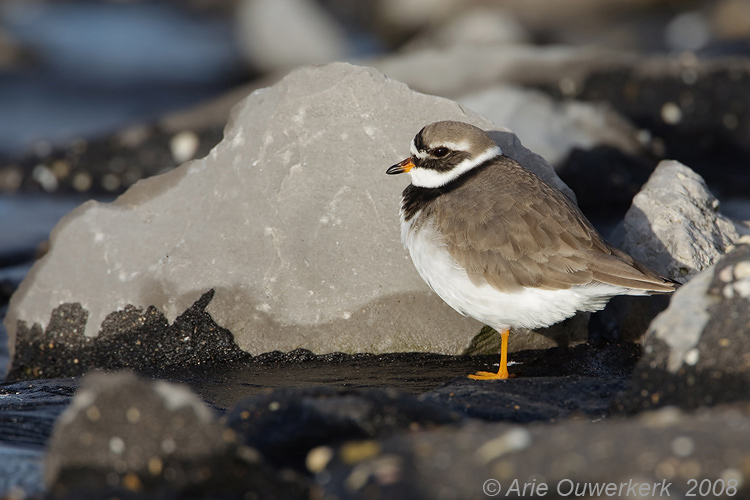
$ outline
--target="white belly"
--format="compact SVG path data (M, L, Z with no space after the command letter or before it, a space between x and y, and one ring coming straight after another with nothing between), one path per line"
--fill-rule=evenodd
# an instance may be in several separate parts
M517 293L502 293L486 283L478 285L471 281L464 269L460 267L450 255L439 234L429 222L424 223L415 232L411 226L418 216L404 223L402 213L401 234L403 244L409 251L414 264L421 277L447 304L460 313L478 320L498 331L512 327L537 328L548 326L572 316L579 311L594 311L602 309L612 296L632 292L624 288L602 284L595 284L560 290L525 289Z

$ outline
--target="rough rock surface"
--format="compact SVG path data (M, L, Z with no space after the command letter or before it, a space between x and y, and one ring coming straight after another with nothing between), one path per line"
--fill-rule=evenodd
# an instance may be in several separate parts
M663 498L687 498L688 491L697 496L700 481L709 480L717 494L711 498L743 498L747 497L746 464L750 457L750 411L746 403L710 415L706 411L686 415L671 407L627 420L611 420L599 423L569 420L560 424L543 426L522 426L471 422L459 428L445 428L395 437L386 440L348 443L327 452L325 467L317 475L313 492L317 498L415 500L441 498L469 499L506 498Z
M654 269L673 279L683 281L712 265L740 236L734 223L719 212L719 202L709 190L701 176L677 161L670 160L661 162L642 189L633 199L633 203L624 220L625 239L622 243L622 249L638 260L651 263Z
M719 202L709 190L701 176L680 162L664 160L659 164L632 202L623 222L615 231L611 241L632 256L666 276L683 283L718 260L732 244L740 238L743 228L719 212ZM669 296L636 297L622 296L611 299L604 311L594 315L594 329L597 337L609 340L641 342L651 320L668 306Z
M697 275L676 293L668 308L653 321L646 335L642 357L636 366L630 391L618 404L623 409L634 410L665 405L675 405L685 408L691 408L747 399L750 391L750 238L746 236L739 241L748 243L739 245L713 266Z
M428 351L442 353L460 353L482 326L450 309L420 280L399 240L398 201L406 179L393 180L384 175L384 169L407 155L410 139L424 124L441 119L465 120L490 131L504 151L570 194L542 158L521 147L517 137L450 101L417 93L371 69L341 63L298 70L273 87L255 92L236 107L222 142L205 158L188 163L168 173L139 182L111 204L86 203L64 218L51 234L51 251L37 263L12 299L5 323L13 346L17 332L35 328L49 329L51 311L63 304L78 304L88 317L77 333L92 336L102 333L106 316L129 305L144 310L153 305L170 322L211 288L217 293L207 310L219 325L232 331L238 346L252 353L305 347L317 352Z
M114 374L97 374L87 376L70 406L60 417L53 432L45 462L45 474L50 496L54 498L74 498L78 495L86 496L101 491L169 497L177 493L192 495L209 493L219 496L243 486L249 491L262 491L272 497L284 488L275 486L258 453L238 443L236 434L219 423L210 409L186 387L161 381L151 382L126 372Z

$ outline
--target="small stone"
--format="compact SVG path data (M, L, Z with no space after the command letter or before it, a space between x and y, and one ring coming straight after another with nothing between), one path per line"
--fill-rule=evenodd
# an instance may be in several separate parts
M123 477L122 482L123 487L131 491L135 492L140 491L143 486L138 476L132 473L128 473Z
M342 461L347 464L354 464L373 457L379 454L381 449L379 444L375 441L371 440L364 441L350 442L346 443L340 448L339 453Z
M729 283L733 281L733 272L734 268L730 265L731 266L727 266L720 271L718 277L724 282Z
M113 453L117 455L121 455L125 450L125 443L122 438L117 436L113 436L109 441L109 450Z
M101 413L97 407L95 406L90 406L86 411L86 415L90 421L94 422L99 420Z
M324 470L334 454L333 450L328 446L319 446L314 448L307 454L306 463L307 470L314 474L316 474Z
M20 187L23 180L23 173L19 167L12 165L0 169L0 191L11 192L17 191Z
M734 283L733 288L736 293L741 297L745 299L750 298L750 278L745 278L741 280Z
M71 167L69 162L64 160L55 160L52 164L51 169L57 179L63 179L67 178L70 173Z
M127 421L133 424L137 423L140 419L141 414L140 413L139 409L135 407L129 407L126 412Z
M742 261L737 263L734 267L734 278L738 280L742 280L746 278L750 278L750 261Z
M507 453L513 452L524 449L530 446L532 442L531 436L527 430L519 428L507 432L496 438L489 441L476 450L476 455L480 463L487 463Z
M112 173L108 173L103 176L101 180L101 186L104 190L112 192L120 188L121 183L120 179L117 175Z
M79 172L74 175L72 182L72 185L75 190L79 192L84 192L88 191L91 187L93 182L91 175L87 172Z
M58 179L50 168L45 165L41 164L35 167L32 172L32 177L46 192L53 192L57 190L58 186Z
M700 350L694 348L690 350L685 354L685 363L690 366L695 366L698 362L700 358Z
M163 469L163 462L160 458L155 456L150 458L148 462L148 468L149 472L152 476L156 476L160 475Z
M173 159L176 163L180 164L193 159L200 145L200 140L197 134L191 131L182 131L172 137L169 144Z
M682 119L682 111L677 104L671 102L667 102L662 106L661 111L661 116L663 121L668 124L673 125L679 123Z

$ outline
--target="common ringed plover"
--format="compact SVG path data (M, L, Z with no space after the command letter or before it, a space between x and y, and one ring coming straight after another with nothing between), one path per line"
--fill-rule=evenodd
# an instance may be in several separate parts
M674 292L675 282L659 275L605 241L575 204L561 192L503 153L493 139L484 130L463 122L441 121L426 126L412 139L410 157L387 169L388 174L409 173L412 182L403 192L400 212L402 241L420 275L445 302L461 314L474 318L502 333L501 358L498 372L478 372L468 377L480 380L508 378L507 361L507 342L511 326L534 329L551 325L573 316L577 311L600 311L612 297L618 295L645 295Z

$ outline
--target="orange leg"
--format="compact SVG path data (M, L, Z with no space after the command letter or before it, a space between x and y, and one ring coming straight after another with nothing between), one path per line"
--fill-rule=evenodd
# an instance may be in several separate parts
M497 373L492 372L480 371L474 374L468 375L468 378L476 380L487 380L506 379L510 376L507 367L507 358L508 344L509 330L505 330L501 332L501 358L499 368Z

